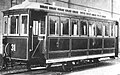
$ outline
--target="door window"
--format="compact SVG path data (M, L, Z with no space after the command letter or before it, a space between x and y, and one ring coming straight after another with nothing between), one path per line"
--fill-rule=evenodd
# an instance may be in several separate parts
M45 34L45 17L41 17L41 18L33 20L33 35L38 35Z

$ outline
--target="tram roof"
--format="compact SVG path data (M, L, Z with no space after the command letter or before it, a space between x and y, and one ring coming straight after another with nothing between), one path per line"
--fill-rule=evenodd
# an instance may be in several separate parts
M30 2L27 0L25 0L22 4L16 5L10 8L9 10L23 9L35 9L49 11L62 13L71 14L83 16L96 18L105 19L114 20L116 19L108 18L104 15L99 14L92 12L91 12L80 10L69 8L62 7L58 6L45 4L41 3L34 2Z

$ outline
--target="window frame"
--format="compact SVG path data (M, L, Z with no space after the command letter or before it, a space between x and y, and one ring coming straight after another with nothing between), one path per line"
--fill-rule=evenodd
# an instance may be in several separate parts
M3 23L3 27L2 28L3 28L2 33L4 36L7 36L8 35L8 28L10 23L11 23L9 22L10 20L9 20L10 19L9 16L4 16L3 18L4 18L3 20L4 20L3 22L5 22L5 18L7 18L7 26L6 26L7 27L5 32L5 23ZM6 32L6 33L5 33Z
M90 27L89 23L92 22L92 24L96 23L97 22L94 20L89 20L88 22L89 34L90 37L96 37L96 28L96 24L94 25L95 29L94 32L93 32L91 27L91 31L90 32ZM90 33L95 33L94 35L91 34L90 36Z
M70 17L67 17L67 16L60 16L59 21L60 21L60 24L59 25L60 25L60 28L59 28L60 29L59 32L60 32L60 36L70 36L71 33L70 33L70 26L71 26L71 23L70 23L71 21L70 21ZM69 23L69 25L68 24L69 28L68 28L68 35L65 34L64 35L63 28L61 29L61 18L67 18L69 21L68 23ZM61 30L62 30L62 31ZM63 33L62 32L63 32Z
M21 14L20 17L20 36L28 36L29 30L29 14ZM22 16L27 16L27 34L22 34Z
M33 21L33 28L32 32L33 30L33 35L38 35L39 33L38 34L39 30L38 32L39 26L38 28L39 24L38 21Z
M46 18L44 20L45 24L44 22L45 27L45 31L44 32L46 33L42 34L40 32L41 30L39 28L42 26L40 25L41 26L38 25L38 36L45 36L47 32L46 30L47 28L47 16L43 16Z
M60 16L55 15L49 15L48 19L49 18L48 22L49 20L49 35L51 36L59 36L60 34L61 28L60 30L61 26L60 28L61 25L60 20ZM53 17L57 17L58 19L58 34L56 35L54 34L56 33L52 34L50 33L51 31L50 18L52 16ZM55 29L54 30L55 32Z
M103 31L104 32L103 35L105 37L110 37L110 28L108 20L107 22L106 22L103 23ZM109 36L106 36L106 28L105 29L104 27L107 27L104 25L106 24L107 23L108 27L109 26L108 30L109 28L108 35Z
M115 37L115 32L116 34L115 29L115 23L114 22L110 22L110 37ZM113 33L111 27L113 24ZM113 34L114 35L111 34L112 32Z
M71 27L70 25L71 29L70 27L71 34L69 35L74 36L76 37L80 35L80 18L76 18L72 17L70 20L71 25L70 23ZM77 35L73 35L72 32L74 33L75 32L71 30L73 30L72 26L73 28L72 24L72 20L77 20L78 21L77 25L78 23L77 28Z
M19 36L19 28L17 28L18 27L18 25L16 20L16 28L17 29L15 34L12 34L10 32L11 31L11 18L12 16L18 16L19 17L19 26L20 26L20 15L9 15L10 17L9 17L9 24L8 24L8 36ZM17 33L18 30L18 33ZM16 33L17 33L17 34Z
M103 22L101 21L94 21L98 23L98 24L101 23L102 24L101 28L102 26L101 32L102 30L101 35L97 35L97 24L96 24L95 28L96 27L95 31L96 30L95 34L96 32L96 35L94 36L99 37L103 37Z
M118 25L114 23L114 31L115 29L114 33L114 37L118 37L119 33L118 35L119 31L118 33L118 28L119 26Z
M80 33L79 31L81 37L88 37L88 33L89 34L88 31L88 20L84 19L81 19L80 22L80 27L79 25L80 29ZM86 31L87 29L86 33L87 33L86 35L82 35L81 32L81 21L86 22L87 26L87 27Z

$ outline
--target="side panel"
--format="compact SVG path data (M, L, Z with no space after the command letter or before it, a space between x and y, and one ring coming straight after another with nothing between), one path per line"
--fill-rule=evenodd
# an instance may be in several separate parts
M102 38L90 38L89 41L89 55L97 55L95 54L99 55L97 54L102 54L102 46L103 46L102 42Z
M87 44L88 40L89 39L83 38L73 38L72 41L72 50L85 49L87 49L88 43Z
M114 48L115 46L115 38L105 38L104 41L104 48Z
M48 59L63 58L71 57L80 56L87 56L88 46L88 38L82 38L76 37L78 38L68 37L58 37L60 38L56 37L51 37L50 36L49 41L48 45L49 43L48 54Z
M106 57L115 56L115 38L93 38L89 37L91 38L85 37L61 37L63 38L59 37L50 37L49 39L48 56L49 56L47 60L47 63L61 62L68 61L77 60L86 59L101 58ZM62 44L60 43L61 41L62 43Z
M48 58L51 59L56 58L60 58L69 57L70 48L69 47L70 43L69 45L70 41L70 39L68 38L50 38L49 41L49 45Z
M88 38L71 38L71 42L72 40L71 45L71 57L76 56L87 56L88 46Z
M104 41L104 47L103 54L110 53L115 53L115 47L116 43L115 45L116 41L115 43L115 38L105 38Z
M23 59L26 60L28 59L28 38L24 37L8 37L6 40L7 44L6 42L6 50L4 47L5 50L4 51L7 55L7 57L11 57L12 59L23 60Z
M64 39L56 38L52 38L54 39L50 39L50 51L56 51L63 50L61 51L68 50L69 50L69 39Z
M89 44L89 48L92 49L102 48L102 38L90 38L89 41L90 39Z

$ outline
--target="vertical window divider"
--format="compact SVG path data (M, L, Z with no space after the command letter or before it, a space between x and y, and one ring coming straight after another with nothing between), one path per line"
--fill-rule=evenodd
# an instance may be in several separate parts
M59 19L58 26L58 36L62 35L61 34L60 32L61 32L60 28L61 30L60 20L60 16L58 16L58 21Z
M80 37L80 19L78 19L78 34Z
M69 25L70 29L69 32L71 37L72 33L72 18L70 18L70 27Z
M87 26L87 35L89 38L89 27L88 20L86 20Z
M105 23L103 23L103 37L105 37Z
M113 36L116 36L114 35L115 33L115 24L113 22Z
M110 31L109 37L110 36L111 37L112 36L111 33L112 30L111 29L112 26L110 25L112 25L109 21L110 27L109 25Z
M79 36L81 36L81 23L82 19L81 21L80 19L79 24L80 22L79 27Z
M71 34L71 30L70 32L71 26L71 20L70 19L72 18L69 18L69 37Z
M16 32L15 32L17 35L18 27L18 22L17 24L18 20L17 18L16 21Z
M96 27L97 21L95 21L95 35L93 36L97 37L97 25Z

